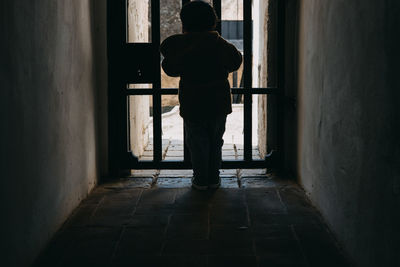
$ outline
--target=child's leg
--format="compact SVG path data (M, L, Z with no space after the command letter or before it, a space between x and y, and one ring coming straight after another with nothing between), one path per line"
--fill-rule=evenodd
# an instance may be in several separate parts
M222 156L222 147L224 142L222 137L223 137L225 130L226 116L221 116L210 122L209 129L210 146L209 153L209 163L208 182L210 186L218 187L220 183L219 170L221 166Z
M184 120L185 134L185 140L190 152L192 165L193 169L194 177L193 183L198 186L202 189L204 189L200 187L205 187L204 190L208 185L207 178L208 174L208 170L209 144L209 140L207 130L207 123L203 122L195 122Z

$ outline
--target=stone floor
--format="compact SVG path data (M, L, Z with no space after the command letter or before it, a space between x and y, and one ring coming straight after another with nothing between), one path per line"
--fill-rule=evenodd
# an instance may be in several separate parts
M295 184L269 177L255 178L242 177L239 185L236 178L224 178L220 190L201 192L190 189L190 178L157 178L144 177L123 179L99 186L79 206L56 235L38 261L36 266L267 266L348 266L317 211L311 206L302 190Z
M179 114L179 107L175 106L172 110L166 113L162 114L162 160L182 161L184 156L183 121ZM243 160L244 156L243 143L244 145L243 126L243 104L233 104L232 109L232 113L227 116L226 127L223 138L224 140L224 144L222 148L222 156L223 160ZM153 160L153 124L151 119L147 127L149 136L148 144L144 147L144 151L140 155L136 155L141 161L149 161ZM253 104L252 143L252 153L253 159L260 159L261 157L258 148L257 123L258 119L257 110Z
M178 140L162 139L162 160L183 161L184 159L184 149L183 140ZM244 160L244 152L243 145L237 144L228 143L223 145L222 150L222 160L230 161L235 160ZM142 154L138 157L140 161L149 161L153 160L153 143L151 140L146 146ZM262 159L259 151L258 146L252 146L252 156L253 160L257 160Z

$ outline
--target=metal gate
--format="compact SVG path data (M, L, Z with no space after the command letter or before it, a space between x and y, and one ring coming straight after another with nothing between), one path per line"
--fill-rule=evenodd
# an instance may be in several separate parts
M108 39L108 92L109 150L109 166L111 171L134 169L190 169L191 165L189 155L185 145L184 160L180 161L168 161L162 160L161 122L161 99L163 95L178 95L178 88L161 88L161 70L160 65L161 57L159 52L160 40L160 0L151 0L151 43L127 43L127 6L128 0L108 0L108 21L107 25ZM281 165L283 158L283 127L284 71L284 13L285 7L284 0L276 0L276 19L269 23L276 23L276 49L272 52L276 58L276 86L263 88L254 88L252 78L253 59L252 0L243 0L243 45L244 59L243 82L237 87L232 88L232 94L243 94L243 119L244 151L243 160L223 160L221 168L275 168ZM127 99L134 95L148 95L152 97L153 117L153 156L151 161L140 161L129 149L129 103ZM269 140L269 154L263 159L252 159L252 95L264 95L273 96L275 100L272 109L267 110L277 118L267 123L273 123L274 141ZM126 84L145 84L151 84L151 88L130 90ZM213 0L213 5L219 18L221 18L221 0ZM221 33L221 23L218 23L217 30ZM182 0L182 5L191 0Z

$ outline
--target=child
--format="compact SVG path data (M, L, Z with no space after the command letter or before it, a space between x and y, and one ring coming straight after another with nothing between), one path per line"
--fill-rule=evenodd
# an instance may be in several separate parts
M190 152L194 175L192 181L193 188L204 191L208 188L218 188L220 184L219 170L222 158L223 135L225 130L226 116L232 112L230 86L227 78L229 73L238 69L242 61L241 53L231 44L222 38L215 30L217 19L216 13L212 6L203 1L193 1L183 6L180 16L182 22L183 34L179 34L168 37L161 45L160 50L164 57L162 67L167 75L175 77L180 76L179 89L180 115L184 120L185 140Z

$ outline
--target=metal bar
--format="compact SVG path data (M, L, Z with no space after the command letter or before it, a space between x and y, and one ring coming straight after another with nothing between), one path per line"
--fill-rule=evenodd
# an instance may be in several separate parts
M184 162L190 162L190 153L186 144L186 140L185 135L186 137L186 132L184 126L184 122L182 126L183 128L183 138L184 156ZM163 89L163 93L169 91L172 92L176 90L176 93L174 94L178 94L179 90L179 89ZM182 7L186 4L190 2L190 0L182 0ZM168 90L166 91L164 90Z
M156 95L156 93L151 89L128 89L125 91L126 95Z
M252 94L269 94L276 95L280 98L284 88L284 49L278 51L279 60L278 65L279 78L277 87L257 88L252 88L252 44L253 40L252 17L252 1L247 0L243 0L244 12L244 24L243 29L244 33L244 83L241 88L232 88L232 93L244 95L244 160L240 161L222 161L222 169L240 168L244 169L249 168L268 168L274 166L276 161L281 159L283 147L283 139L278 142L280 153L273 157L268 157L264 160L252 160ZM129 161L121 163L125 169L190 169L191 165L188 152L185 150L184 161L162 161L162 143L161 128L162 124L161 101L162 95L178 95L178 88L161 88L161 76L159 46L160 44L160 0L151 0L152 6L152 39L154 50L154 64L156 64L156 75L152 89L126 89L121 93L126 96L133 95L153 95L153 116L154 148L153 155L154 161L143 161L135 162ZM284 44L284 25L280 19L278 25L279 26L278 47L282 48ZM219 18L221 18L221 0L213 0L215 10ZM283 130L283 120L278 119L278 136L282 136ZM279 102L278 116L283 116L283 103ZM284 1L280 1L279 16L282 17L282 8L281 10ZM182 0L182 4L190 1L188 0ZM219 24L219 33L221 30L221 25Z
M152 28L152 41L154 48L154 54L155 74L156 76L153 83L153 90L151 91L157 92L153 96L153 145L154 143L153 152L153 158L155 162L161 161L162 157L162 139L161 132L162 128L161 113L161 94L157 93L161 91L161 78L160 55L159 51L160 43L160 0L151 0Z
M120 163L123 157L121 152L126 152L126 141L125 137L126 133L126 97L123 93L124 85L121 81L122 80L120 66L120 61L124 56L122 47L123 48L126 42L126 1L113 1L109 0L107 3L107 25L108 77L108 117L109 121L108 125L109 159L109 168L110 174L118 174L120 169Z
M232 88L237 88L237 84L238 86L237 81L237 79L238 75L236 70L234 73L233 71L232 77L233 79Z
M151 89L127 89L126 91L126 95L160 95L158 94L165 95L177 95L178 93L178 88L170 88L166 89L163 89L159 91L155 92ZM245 90L244 92L244 88L232 88L231 90L233 94L242 94L246 93L251 94L278 94L280 93L278 88L274 87L269 87L271 88L250 88Z
M163 161L159 162L147 161L141 161L136 163L134 168L137 169L192 169L192 166L190 162L178 161ZM250 162L240 161L223 161L220 169L243 169L264 168L268 168L274 166L274 158L268 158L265 160L254 160ZM125 166L125 168L132 168L132 166Z
M221 4L221 0L213 0L213 6L215 11L216 11L218 19L216 27L216 29L221 35L221 29L222 13Z
M284 132L285 109L284 105L285 93L285 7L285 1L280 0L282 1L278 1L278 37L277 35L278 43L277 51L278 55L278 77L277 86L279 90L278 98L277 115L277 140L278 160L279 168L282 169L284 165L284 153L285 147L284 140L285 130Z
M278 88L274 88L273 87L269 88L247 88L244 92L244 89L242 88L233 88L231 89L233 94L254 94L278 94Z
M252 94L245 92L252 88L252 36L252 1L247 0L243 0L244 24L244 61L244 86L245 90L244 97L244 159L247 163L252 160Z
M184 122L183 125L183 130L184 146L184 162L191 162L191 157L189 149L187 145L186 144L186 140L185 135L186 137L186 131L184 126Z
M125 100L125 104L126 108L124 111L124 117L120 117L125 119L124 123L121 126L121 131L125 132L124 150L121 150L126 152L131 150L130 143L130 98L126 97L121 94L120 93L121 98L121 102ZM129 34L128 36L129 30L128 15L129 5L129 1L125 0L125 6L124 13L125 25L124 30L125 28L125 42L123 43L128 43L129 41ZM122 105L121 108L122 110Z

